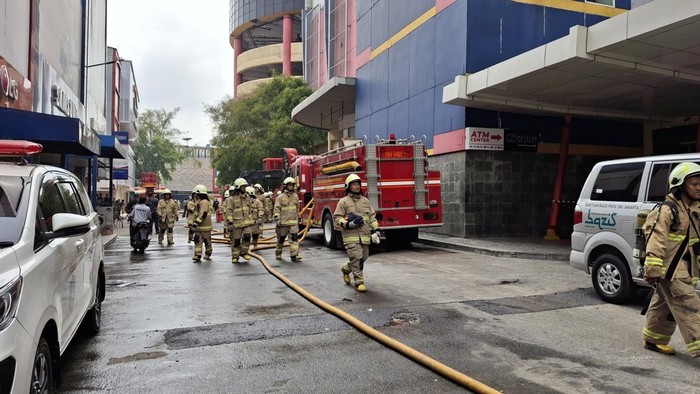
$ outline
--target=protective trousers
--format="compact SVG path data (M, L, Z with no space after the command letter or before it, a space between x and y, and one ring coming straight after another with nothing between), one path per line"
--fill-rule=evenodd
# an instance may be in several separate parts
M670 298L665 300L658 289L653 296L646 317L646 324L643 330L644 340L655 344L668 345L677 325L686 343L688 352L692 355L700 355L700 300L695 292L695 287L692 283L691 278L677 278L671 281L660 280L657 286L663 286L664 292Z
M162 243L166 232L167 230L167 243L170 245L174 244L173 234L174 224L175 223L167 223L161 220L159 228L161 228L160 229L158 237L158 243Z
M211 231L209 230L207 231L195 231L194 238L195 245L194 250L194 255L193 260L200 260L202 256L202 243L204 243L206 248L205 253L205 258L209 259L213 252L213 249L211 239Z
M349 259L341 268L342 272L346 274L352 273L353 274L355 286L358 286L364 283L363 274L364 263L367 259L369 255L369 245L365 245L357 243L344 245Z
M231 245L232 261L237 262L240 256L244 256L248 255L250 243L251 238L250 227L245 227L241 228L234 228L232 232L229 235L231 241Z
M258 243L260 232L260 226L256 223L249 227L252 235L252 243L253 247L256 247Z
M290 256L294 257L298 256L299 252L298 237L298 228L297 224L292 226L280 226L276 227L277 243L276 242L275 256L281 256L282 252L283 245L288 234L289 236L290 252Z

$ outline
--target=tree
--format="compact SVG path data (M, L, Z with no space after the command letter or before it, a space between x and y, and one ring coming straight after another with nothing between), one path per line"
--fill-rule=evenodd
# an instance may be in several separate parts
M175 142L183 132L171 126L172 121L180 109L176 108L172 111L167 111L163 109L153 110L147 110L141 114L138 120L138 135L136 141L130 145L134 151L136 164L136 173L138 177L141 172L156 172L160 180L167 182L171 180L171 171L186 158L186 154L179 151Z
M271 81L259 85L251 94L232 99L225 99L211 106L207 106L206 110L215 126L215 132L212 142L216 148L212 154L212 165L220 171L217 180L218 185L230 184L245 170L254 170L261 169L261 159L269 157L278 157L280 148L285 147L294 147L301 154L309 154L314 152L314 148L325 141L327 137L323 131L299 125L291 120L291 112L294 107L311 94L311 89L302 79L275 75Z

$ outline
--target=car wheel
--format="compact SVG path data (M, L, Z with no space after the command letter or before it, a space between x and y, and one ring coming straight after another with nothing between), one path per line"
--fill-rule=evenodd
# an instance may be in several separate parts
M329 212L326 212L323 217L323 224L322 222L324 244L329 248L334 249L338 249L337 244L337 239L336 232L334 229L333 221L332 217Z
M596 292L604 301L617 304L623 303L628 300L634 291L634 285L630 276L627 264L621 260L618 256L611 254L603 254L595 260L591 274L593 286Z
M104 275L100 272L98 275L98 279L97 288L95 292L95 298L93 307L86 314L83 325L85 334L92 336L95 335L100 331L101 325L101 303L104 298L103 290L104 288Z
M51 351L48 343L43 337L40 338L34 360L30 390L31 394L38 393L47 393L52 391L53 365Z

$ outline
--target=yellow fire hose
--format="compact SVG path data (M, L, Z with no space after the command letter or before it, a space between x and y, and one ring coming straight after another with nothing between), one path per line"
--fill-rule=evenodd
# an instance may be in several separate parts
M272 268L265 258L254 252L259 250L275 248L274 236L272 242L258 242L267 244L251 248L249 254L260 261L267 271L294 291L321 309L341 319L365 335L430 370L454 382L475 393L485 393L492 394L500 392L446 365L382 333L346 312L327 303L308 292ZM301 232L302 236L299 240L299 244L304 240L311 226L311 216L314 210L309 210L305 227ZM300 217L312 203L313 199L300 211ZM229 239L217 240L217 242L230 243ZM288 247L288 241L283 245Z

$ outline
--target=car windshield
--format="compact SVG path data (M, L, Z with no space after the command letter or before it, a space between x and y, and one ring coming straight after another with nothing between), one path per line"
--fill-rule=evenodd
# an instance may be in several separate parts
M17 243L20 237L24 224L24 217L26 210L26 201L25 190L28 190L29 179L18 176L0 176L0 248L11 246Z

